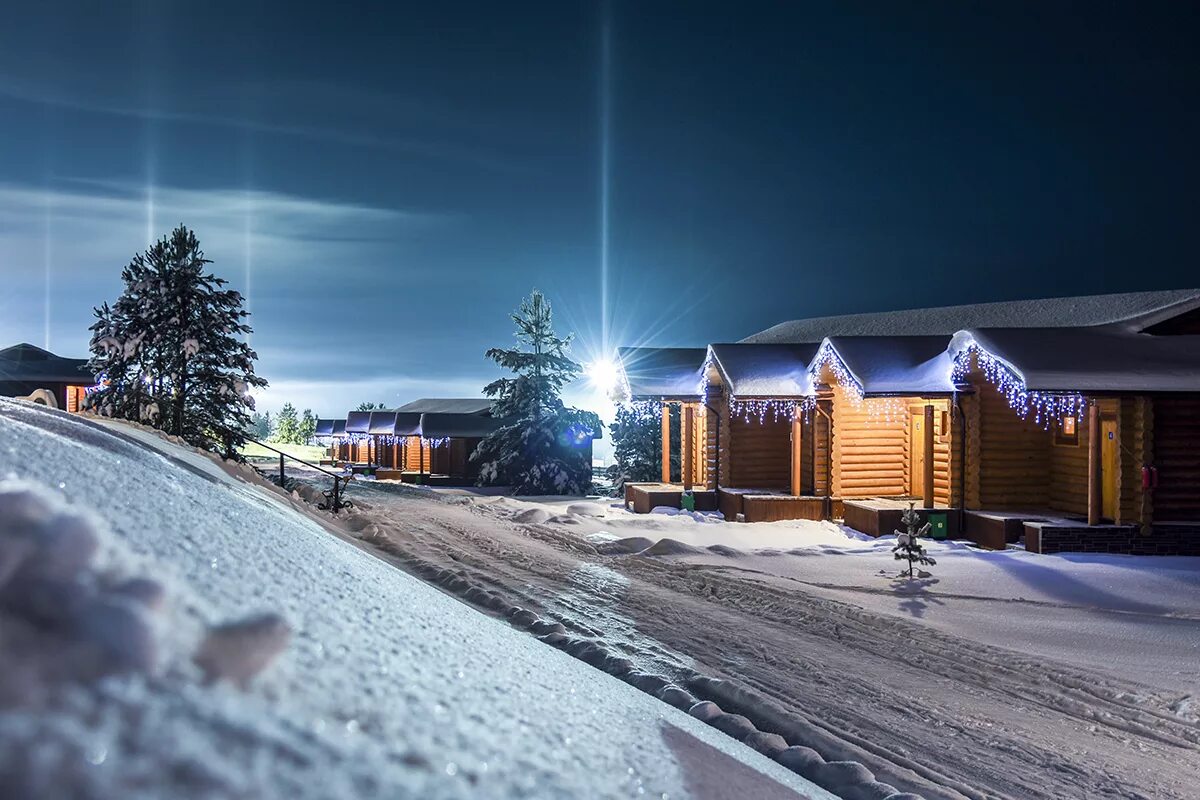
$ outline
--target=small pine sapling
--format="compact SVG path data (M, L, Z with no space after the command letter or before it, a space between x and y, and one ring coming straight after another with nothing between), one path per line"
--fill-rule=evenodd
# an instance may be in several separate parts
M923 547L919 542L919 537L928 535L932 527L928 522L918 528L920 521L919 515L915 512L914 503L909 506L900 519L907 529L906 533L896 530L897 542L893 550L895 560L908 560L908 577L914 577L913 567L915 563L932 566L936 564L935 560L926 553Z

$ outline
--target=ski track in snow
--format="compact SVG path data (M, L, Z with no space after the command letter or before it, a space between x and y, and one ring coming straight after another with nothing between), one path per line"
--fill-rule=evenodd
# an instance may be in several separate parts
M406 568L427 573L448 568L466 586L486 587L493 610L519 606L562 625L570 635L589 637L639 669L685 685L694 696L745 716L759 728L815 749L828 761L860 761L881 781L929 798L1193 798L1200 765L1200 729L1191 698L1200 692L1139 683L1136 671L1124 676L1104 663L1075 664L955 635L953 625L934 626L912 612L881 613L854 601L868 596L905 597L880 586L822 583L813 553L846 553L828 546L790 558L810 566L808 582L751 567L757 556L683 546L679 556L600 555L585 515L525 515L519 502L487 497L469 497L388 483L354 481L348 493L359 506L341 521ZM972 594L966 597L1000 615L1017 600ZM1173 623L1200 638L1200 616L1185 609ZM1075 604L1031 601L1029 607L1088 612ZM936 591L916 590L917 605L939 602ZM1171 617L1170 611L1139 611L1136 604L1126 616ZM703 534L717 536L725 525L703 526ZM778 550L756 558L777 560L790 557ZM447 588L472 602L469 588ZM298 478L324 488L311 472ZM1198 678L1185 672L1176 677L1185 684Z

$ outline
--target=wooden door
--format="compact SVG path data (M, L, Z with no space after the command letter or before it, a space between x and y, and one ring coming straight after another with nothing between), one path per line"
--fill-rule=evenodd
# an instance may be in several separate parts
M1117 485L1119 450L1119 443L1117 437L1117 420L1112 418L1101 418L1101 447L1102 517L1115 521L1117 515L1118 489Z
M924 490L925 457L924 444L924 413L923 409L919 411L914 411L910 414L909 437L908 445L909 453L909 492L911 496L919 498L923 496Z

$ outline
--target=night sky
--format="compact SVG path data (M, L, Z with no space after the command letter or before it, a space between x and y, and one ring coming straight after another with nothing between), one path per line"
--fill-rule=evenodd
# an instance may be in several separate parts
M1195 286L1199 239L1200 13L1193 3L744 3L558 2L546 3L5 3L0 50L0 346L26 340L72 357L85 355L92 306L117 296L121 266L180 221L194 228L218 272L249 296L268 408L289 400L331 416L364 399L397 404L422 395L474 395L493 374L482 351L512 341L508 314L535 285L554 301L560 328L577 330L581 360L619 344L694 345L734 340L787 318L1052 295Z

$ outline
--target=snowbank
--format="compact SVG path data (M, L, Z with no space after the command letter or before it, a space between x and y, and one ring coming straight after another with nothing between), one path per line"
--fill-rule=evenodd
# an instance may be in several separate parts
M900 567L893 556L894 537L873 538L834 523L802 520L761 523L712 523L712 518L671 509L671 513L638 515L616 502L607 505L604 517L573 517L567 530L584 538L606 556L667 557L739 571L750 579L770 581L877 612L914 620L951 634L1029 654L1092 667L1118 677L1137 676L1139 681L1171 691L1195 690L1195 663L1200 647L1200 558L1088 554L1036 555L1014 547L1004 551L986 551L960 541L924 542L937 563L924 578L896 580ZM547 513L568 508L576 501L560 498L474 498L470 501L517 522L534 509Z
M68 504L47 500L54 513L93 515L112 553L80 565L103 599L126 580L140 577L163 590L140 595L146 618L163 620L154 630L155 658L128 668L43 683L36 707L12 697L0 711L0 773L15 796L172 797L687 797L692 796L831 797L784 768L676 710L468 607L382 562L204 456L125 425L103 424L24 404L0 400L0 477L14 476L60 493ZM51 634L89 634L100 626L74 618ZM8 647L0 651L0 674L11 675L22 654ZM3 608L3 625L40 625Z

